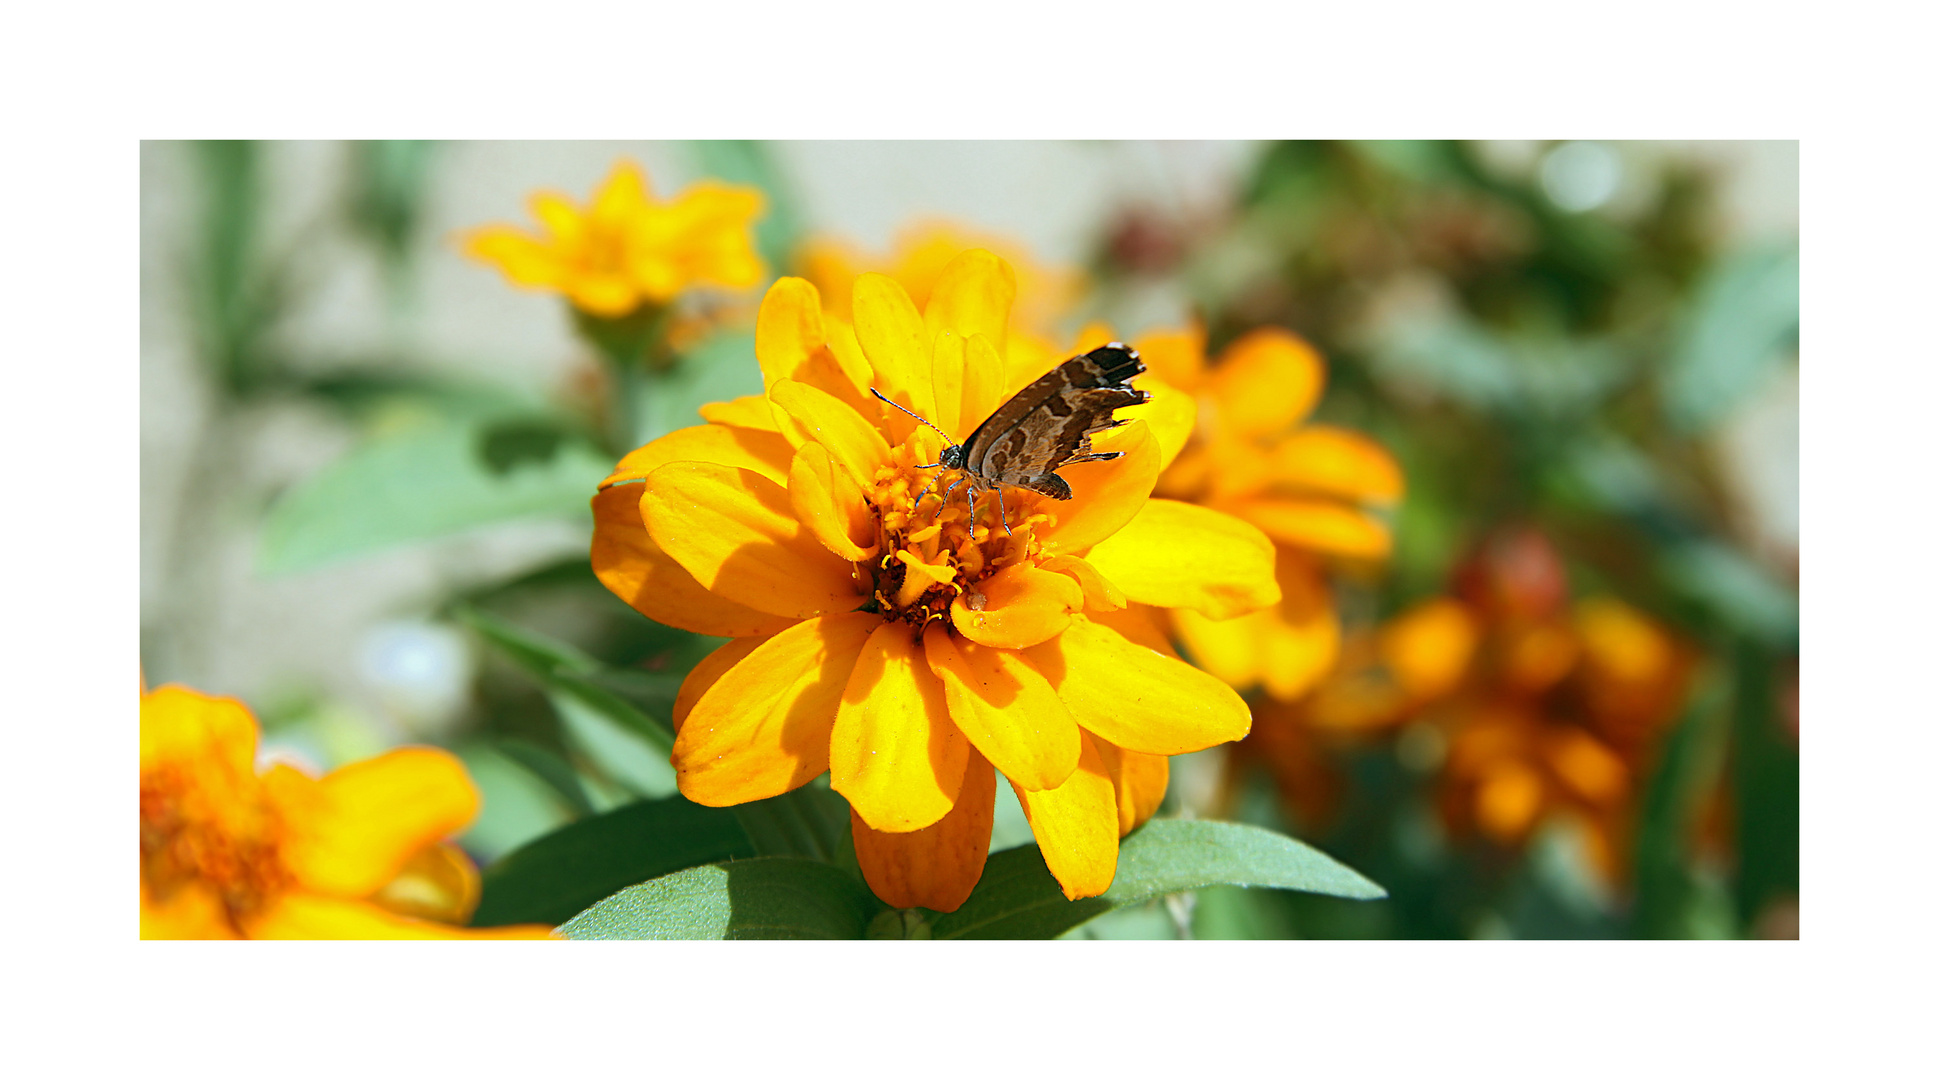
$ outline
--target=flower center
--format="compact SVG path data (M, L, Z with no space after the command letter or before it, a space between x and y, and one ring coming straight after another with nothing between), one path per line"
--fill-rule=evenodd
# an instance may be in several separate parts
M938 455L920 430L894 450L892 463L879 469L868 498L876 517L882 553L873 564L873 603L887 621L905 621L918 629L939 618L951 630L950 607L962 595L971 609L980 609L981 594L976 585L1004 567L1041 558L1041 545L1035 535L1038 526L1052 519L1038 510L1043 497L1027 489L1008 486L994 491L966 471L933 467Z
M164 902L179 890L200 885L215 894L232 926L241 934L240 919L262 908L270 897L286 888L290 876L281 858L282 816L264 796L254 777L213 777L201 769L192 775L182 768L160 767L142 774L140 793L142 879L156 900Z

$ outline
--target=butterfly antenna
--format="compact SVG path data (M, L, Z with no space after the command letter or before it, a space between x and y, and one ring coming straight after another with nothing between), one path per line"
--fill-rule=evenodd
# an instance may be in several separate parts
M871 386L870 393L880 400L909 415L942 436L948 445L956 445L955 440L945 431L921 416L888 398Z

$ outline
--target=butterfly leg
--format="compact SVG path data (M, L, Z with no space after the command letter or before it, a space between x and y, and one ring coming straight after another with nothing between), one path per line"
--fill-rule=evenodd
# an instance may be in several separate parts
M1001 493L1002 489L1000 483L996 488L996 497L999 508L999 518L1005 529L1006 535L1014 536L1007 520L1007 513L1004 507Z
M968 526L973 536L975 526L977 508L976 503L976 487L973 483L969 491L969 511Z

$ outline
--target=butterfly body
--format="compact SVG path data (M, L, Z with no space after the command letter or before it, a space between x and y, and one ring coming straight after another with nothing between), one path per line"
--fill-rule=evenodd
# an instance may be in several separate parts
M1126 422L1112 417L1116 409L1149 401L1150 393L1127 386L1129 380L1147 369L1135 350L1115 341L1065 361L1013 395L959 444L953 442L943 450L935 467L962 473L957 483L970 483L973 515L975 491L996 491L1000 502L1003 485L1027 488L1054 499L1069 500L1073 491L1056 470L1075 463L1116 459L1122 452L1092 452L1090 436ZM896 404L876 392L883 401Z

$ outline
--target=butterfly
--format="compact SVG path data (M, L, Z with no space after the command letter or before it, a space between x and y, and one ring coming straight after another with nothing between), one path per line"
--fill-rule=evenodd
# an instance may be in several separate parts
M1136 351L1121 342L1112 342L1064 361L1013 395L958 445L937 426L871 388L876 397L942 434L948 443L936 463L919 468L938 468L963 474L942 493L943 500L964 480L970 483L970 521L974 522L977 491L995 491L1006 534L1010 531L1002 506L1002 486L1022 487L1061 501L1072 498L1072 489L1056 470L1080 462L1112 460L1122 456L1122 451L1092 452L1090 436L1128 422L1112 418L1116 409L1148 402L1151 394L1125 384L1147 369ZM917 500L918 504L935 486L934 481Z

